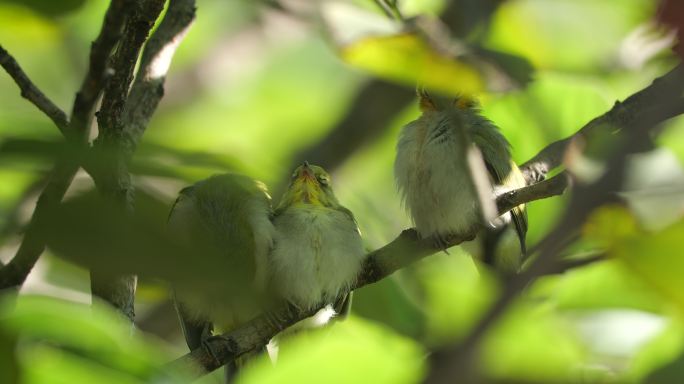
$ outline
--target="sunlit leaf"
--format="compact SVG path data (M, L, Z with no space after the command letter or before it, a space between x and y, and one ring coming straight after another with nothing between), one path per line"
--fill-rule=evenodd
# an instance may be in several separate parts
M684 349L684 329L681 322L677 316L676 315L665 330L647 344L635 357L627 373L633 382L646 382L646 377L651 376L651 383L663 384L679 382L681 380L661 380L655 381L653 376L658 371L666 367L668 363L673 362L677 363L680 355ZM661 375L669 373L666 371L656 374Z
M645 283L619 262L614 260L610 260L569 271L560 276L552 276L544 278L534 284L532 292L534 298L538 296L553 303L557 308L562 310L581 309L631 308L654 312L659 312L664 308L660 297Z
M483 355L486 371L489 376L514 382L562 382L574 376L585 358L584 352L569 324L565 323L549 308L539 307L532 305L518 305L503 318L500 323L486 339L483 348Z
M607 63L617 61L618 51L625 36L641 23L645 22L655 6L655 2L648 0L627 0L619 2L608 0L558 0L554 1L532 0L505 1L498 9L493 20L489 41L493 47L521 55L529 59L539 68L557 68L577 70L596 70Z
M287 383L294 382L303 384L334 383L358 383L363 382L383 384L418 383L425 372L424 352L418 344L397 334L382 326L356 317L352 317L329 328L316 331L302 333L289 340L284 341L280 348L275 370L271 362L264 359L247 368L239 380L238 384L261 383Z
M684 308L684 281L681 277L684 273L684 258L680 257L679 252L684 234L684 221L680 221L660 231L646 231L638 227L635 218L623 209L615 207L609 207L600 210L596 213L585 227L584 231L589 237L593 238L607 246L609 255L618 259L633 273L647 283L663 296L680 306Z
M405 33L395 35L366 37L343 47L341 51L341 56L347 63L370 72L378 76L401 82L412 87L418 84L428 88L454 94L473 94L482 91L484 87L484 81L481 75L472 65L460 60L441 53L416 34Z

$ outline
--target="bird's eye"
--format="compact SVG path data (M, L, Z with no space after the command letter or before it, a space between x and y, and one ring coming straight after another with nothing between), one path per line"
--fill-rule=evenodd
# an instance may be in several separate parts
M324 175L319 175L318 174L317 179L321 185L327 186L329 183L329 177Z

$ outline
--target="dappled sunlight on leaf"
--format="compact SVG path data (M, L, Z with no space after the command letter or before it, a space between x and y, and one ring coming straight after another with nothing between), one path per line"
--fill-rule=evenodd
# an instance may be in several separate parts
M482 76L474 66L456 58L441 54L427 42L416 34L405 33L396 35L365 37L341 48L341 56L348 63L354 66L368 71L378 76L403 83L409 86L419 85L428 88L452 94L475 94L483 91L485 82Z

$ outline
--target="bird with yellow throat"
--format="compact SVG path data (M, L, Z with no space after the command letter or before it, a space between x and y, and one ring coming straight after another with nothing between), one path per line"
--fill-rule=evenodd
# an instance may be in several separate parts
M418 91L421 117L404 126L399 138L394 166L395 179L406 208L422 238L428 238L441 247L446 246L445 241L450 235L467 233L477 227L481 228L475 240L463 244L466 251L477 257L488 256L492 260L482 260L504 273L513 273L519 271L525 252L525 238L527 230L527 217L524 204L500 216L483 220L481 197L473 178L478 169L470 166L468 160L468 150L473 145L478 149L484 163L483 170L489 183L485 191L485 198L492 200L500 193L526 186L525 179L512 158L510 144L497 127L480 113L474 101L464 97L448 100L432 97L425 91Z
M192 350L204 345L203 341L210 337L212 324L218 325L225 331L229 331L266 310L277 300L285 300L302 309L314 309L323 304L330 304L338 312L348 311L351 297L346 294L360 271L365 254L360 233L353 214L339 203L332 189L331 177L323 168L305 163L295 169L287 188L275 210L264 185L244 175L232 174L216 175L183 190L171 212L168 225L170 233L187 244L201 246L205 258L208 251L225 269L226 281L216 281L201 289L195 284L176 284L175 289L186 341Z

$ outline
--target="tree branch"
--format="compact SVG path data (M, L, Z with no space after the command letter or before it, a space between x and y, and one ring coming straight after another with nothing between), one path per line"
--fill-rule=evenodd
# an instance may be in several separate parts
M93 43L91 49L89 68L81 87L76 96L72 110L72 116L67 129L62 131L68 139L72 139L79 144L86 141L95 106L101 94L106 72L106 64L114 47L118 42L125 17L124 0L113 0L107 10L99 35ZM0 271L0 290L19 286L23 283L45 248L45 240L41 233L46 213L52 210L62 199L73 179L79 167L76 159L65 158L58 161L51 171L48 181L40 195L21 244L13 259L4 267Z
M230 332L209 340L213 355L203 348L198 348L170 364L181 367L191 367L197 376L210 372L244 354L261 347L278 333L297 322L313 315L319 310L301 310L290 305L283 305L281 308L259 317ZM365 259L364 264L351 290L357 289L381 280L398 270L442 250L435 247L432 241L422 239L414 229L406 229L397 238L388 244L368 254ZM515 193L499 196L496 205L511 208L526 202L557 195L558 191L554 188L536 188L524 187L524 193ZM478 232L479 228L474 228L469 232L450 236L447 240L449 248L474 238ZM320 309L326 304L321 303Z
M507 212L520 204L519 201L529 202L554 196L561 195L571 182L568 172L564 171L549 179L526 187L506 192L497 197L497 208L500 213Z
M164 93L164 82L174 54L195 19L196 7L195 0L170 0L168 9L158 28L147 43L143 52L139 69L127 103L127 127L134 147L136 146L143 134Z
M67 136L67 132L68 120L66 114L58 107L41 91L33 83L28 77L13 57L0 45L0 64L13 79L20 89L22 97L28 100L52 120L62 133L63 135Z
M112 0L105 14L103 24L97 37L91 45L88 70L80 88L76 95L72 108L70 128L71 133L79 135L83 138L87 137L88 129L91 125L97 103L102 91L107 75L107 62L121 36L126 14L125 0Z
M636 150L655 124L682 112L681 91L682 84L666 87L657 79L659 92L653 93L649 90L651 97L657 96L661 102L635 103L633 97L629 97L630 102L623 103L635 117L627 118L623 110L619 126L630 133L620 148L608 162L608 171L592 185L583 185L574 193L567 211L560 223L539 245L539 255L529 268L507 281L502 295L461 344L435 353L433 359L433 370L429 378L430 382L452 382L456 376L467 382L476 376L475 367L472 363L480 340L522 290L532 281L542 275L562 272L601 260L601 255L575 262L564 262L555 260L566 243L565 238L586 219L592 210L611 199L611 193L621 185L625 157ZM255 319L230 332L210 340L212 352L219 353L213 356L204 348L199 348L172 362L172 366L193 367L198 376L211 371L243 354L262 346L273 336L295 323L312 315L316 311L303 311L291 306L283 306L278 309ZM394 241L367 255L361 272L351 289L356 289L383 279L399 269L439 251L428 241L421 239L413 228L402 232ZM499 212L503 213L515 206L532 201L561 194L570 183L566 171L548 180L500 195L496 201ZM447 241L450 247L475 237L478 227L466 233L451 236ZM617 122L614 117L600 125ZM662 78L672 79L672 72Z
M548 173L562 164L569 145L574 139L589 139L597 130L607 130L611 132L624 129L638 119L648 126L652 126L678 115L684 113L684 70L681 63L665 75L653 81L651 85L632 95L622 102L616 102L612 109L589 122L576 133L569 137L550 144L542 150L535 156L520 167L529 184L543 180ZM674 100L664 100L664 97L674 98ZM644 116L649 116L645 121Z
M96 174L94 180L100 192L120 205L122 210L133 212L134 191L128 167L129 158L133 151L134 145L126 129L126 106L135 68L143 45L162 10L165 0L147 0L145 1L125 1L129 12L125 21L121 41L111 59L111 66L113 74L105 86L101 108L97 115L99 130L96 148L100 156L96 164ZM134 301L137 281L135 275L113 276L109 271L93 267L90 272L91 282L91 293L111 304L132 321L134 317Z

